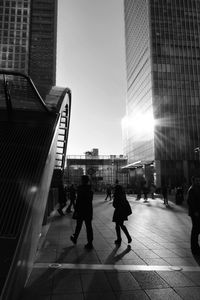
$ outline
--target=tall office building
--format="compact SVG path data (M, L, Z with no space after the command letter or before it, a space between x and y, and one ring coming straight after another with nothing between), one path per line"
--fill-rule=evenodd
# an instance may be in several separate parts
M190 176L200 171L199 166L200 155L193 150L200 145L200 1L196 0L124 0L125 30L127 74L127 92L126 115L124 119L124 151L128 158L129 164L134 165L137 161L144 162L154 162L156 182L159 186L163 182L173 185L189 182Z
M0 68L3 69L18 71L28 74L33 80L36 86L44 97L50 86L55 85L56 69L56 55L57 9L57 0L0 0Z

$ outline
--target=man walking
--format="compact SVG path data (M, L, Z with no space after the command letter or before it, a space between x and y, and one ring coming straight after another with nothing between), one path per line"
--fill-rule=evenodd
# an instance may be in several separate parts
M93 199L93 193L89 184L89 178L87 175L83 175L81 179L82 179L82 184L78 187L77 192L77 197L75 207L74 217L77 221L76 225L75 232L70 238L73 243L76 244L78 237L82 227L83 221L85 222L88 242L85 246L85 248L89 250L93 248L93 243L92 245L93 237L92 221L93 213L93 207L92 203Z

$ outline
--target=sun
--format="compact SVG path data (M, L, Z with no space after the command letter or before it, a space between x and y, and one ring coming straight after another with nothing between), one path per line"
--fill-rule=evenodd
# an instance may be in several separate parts
M133 135L135 139L141 139L145 138L146 140L147 138L149 139L153 138L154 131L156 123L152 113L143 113L145 114L137 113L137 114L133 114L129 117L124 117L122 121L122 129L124 130L128 130Z

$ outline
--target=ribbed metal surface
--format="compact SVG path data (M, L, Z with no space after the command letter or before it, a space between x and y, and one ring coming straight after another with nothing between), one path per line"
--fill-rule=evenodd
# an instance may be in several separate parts
M65 164L66 148L67 139L68 133L69 128L67 127L69 126L68 117L69 117L67 111L68 113L68 107L69 106L65 107L64 111L62 111L60 121L58 135L57 148L56 157L55 168L59 168L64 169Z
M34 194L37 190L40 179L53 137L53 130L55 123L55 117L50 117L46 114L39 117L45 121L38 120L31 122L31 121L25 124L17 122L1 122L0 125L0 237L17 237L20 232L20 229L23 223L28 208L31 204Z
M2 75L0 70L0 108L3 109L7 108L8 104L8 99L6 98L9 98L10 105L13 111L14 110L19 110L40 111L44 111L44 108L37 96L34 88L30 81L30 80L27 76L23 76L18 73L7 74L8 72Z

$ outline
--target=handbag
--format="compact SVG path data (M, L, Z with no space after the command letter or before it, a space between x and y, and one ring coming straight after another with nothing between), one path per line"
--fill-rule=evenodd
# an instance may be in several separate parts
M124 204L124 209L127 216L128 216L132 214L132 210L130 205L127 199L125 199Z

